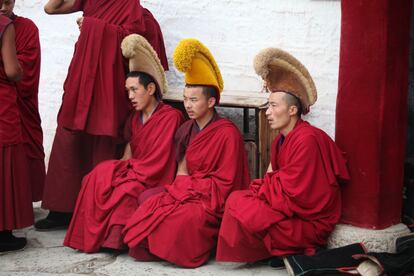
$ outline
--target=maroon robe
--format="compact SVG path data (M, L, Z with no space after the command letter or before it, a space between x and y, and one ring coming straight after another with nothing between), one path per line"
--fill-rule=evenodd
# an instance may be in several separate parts
M125 228L125 236L124 240L130 248L130 255L140 260L146 260L153 255L183 267L197 267L208 261L212 249L216 247L218 231L226 199L232 191L246 188L249 180L247 164L242 136L236 126L227 119L220 118L212 122L198 133L189 143L185 154L185 158L189 175L178 175L171 185L166 186L167 191L153 196L143 203L129 220ZM177 137L187 137L193 130L194 121L190 120L184 124L177 132Z
M13 24L15 28L16 38L16 51L19 62L23 70L23 78L16 84L17 92L17 102L20 112L22 128L22 136L26 153L29 159L30 179L32 186L32 200L37 201L41 200L42 196L45 177L45 170L43 142L43 135L41 125L41 120L38 108L38 93L41 59L41 53L38 29L34 23L29 19L20 16L12 15Z
M273 171L266 174L264 179L259 179L252 182L250 191L242 191L233 193L228 199L220 231L216 259L220 261L243 262L253 262L273 256L282 256L294 254L305 254L312 255L315 251L315 247L325 245L329 235L340 218L341 212L341 201L338 180L345 180L349 178L346 163L340 151L330 137L325 133L306 122L299 120L294 129L284 138L280 135L276 137L272 144L271 161Z
M64 245L87 252L96 252L102 247L120 249L124 247L121 232L127 220L139 206L139 196L147 189L168 184L173 181L176 170L175 153L173 139L175 132L184 119L181 112L167 105L160 103L156 110L144 125L140 120L141 112L136 112L128 124L132 127L132 137L130 141L132 152L132 158L128 160L111 160L103 162L96 167L92 172L85 176L77 202L74 214L65 238Z
M53 211L72 212L80 189L82 177L96 165L105 160L118 158L119 138L124 123L131 109L130 103L125 93L126 60L123 58L120 46L123 38L132 33L138 33L147 38L149 42L157 52L166 69L167 63L162 35L158 24L149 11L143 8L137 0L75 0L74 11L83 11L84 20L64 85L64 93L61 107L58 116L58 124L50 158L43 196L42 207Z
M140 34L144 36L158 53L165 66L167 66L161 30L149 11L143 8L138 0L75 0L74 11L83 11L84 17L80 34L64 85L64 92L62 105L58 117L58 125L73 130L83 131L90 134L117 137L130 109L130 103L124 92L126 69L126 62L123 57L120 46L124 37L133 33ZM147 29L151 32L147 34Z
M0 231L17 229L29 226L33 224L33 218L32 199L29 175L28 172L28 165L22 138L21 126L19 110L17 104L17 95L15 83L9 81L5 72L1 55L0 56ZM13 21L6 17L0 14L0 42L5 28Z

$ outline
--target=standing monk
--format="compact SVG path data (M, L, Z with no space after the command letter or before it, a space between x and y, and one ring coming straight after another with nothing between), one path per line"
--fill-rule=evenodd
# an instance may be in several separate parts
M0 49L1 53L0 58L0 252L16 250L23 248L26 244L26 239L13 236L12 230L26 227L33 224L33 218L32 199L27 160L23 143L19 110L17 104L17 94L15 82L21 78L22 74L22 70L17 59L15 44L15 30L11 21L7 16L0 15ZM4 0L0 0L1 6Z
M345 162L341 152L329 136L321 130L302 120L300 115L308 113L310 107L317 99L316 89L308 70L291 55L279 49L270 48L262 51L256 56L254 64L256 72L265 80L265 86L270 92L268 109L266 114L271 128L279 130L279 134L272 143L271 156L271 163L265 177L252 182L249 191L234 192L228 199L220 231L216 259L220 261L241 262L252 262L275 256L283 256L293 254L315 254L315 248L326 244L329 235L341 217L341 196L338 182L349 178Z
M187 39L180 42L174 53L174 63L178 70L185 72L184 105L190 119L179 128L175 137L178 167L176 177L172 184L166 186L166 191L152 196L140 206L127 223L124 240L130 248L129 254L138 260L151 260L160 258L183 267L197 267L208 261L211 252L216 246L218 231L226 199L232 191L242 189L247 187L249 179L243 140L237 127L230 121L219 116L214 108L219 101L219 97L223 87L223 81L218 67L209 50L196 39Z
M35 225L38 230L49 230L68 226L80 188L82 177L91 170L97 164L104 160L118 158L117 141L121 140L120 134L131 107L127 97L124 92L124 84L126 72L126 63L122 56L121 49L121 42L124 37L133 33L141 34L148 39L150 43L156 50L165 70L167 66L162 34L158 24L149 11L143 8L138 0L49 0L45 7L45 11L50 14L62 14L83 11L83 17L80 30L80 34L64 85L64 91L62 103L58 116L58 125L51 153L43 197L42 207L51 211L45 219L38 221Z
M130 141L121 160L112 160L103 162L94 168L91 173L84 177L74 213L64 243L67 246L87 252L96 252L102 247L117 249L124 249L122 231L127 220L139 206L139 198L144 191L150 188L161 187L172 182L175 176L176 170L175 154L173 140L175 132L184 120L181 112L161 102L161 95L166 92L166 80L164 70L155 52L146 40L141 36L134 34L125 38L122 44L123 54L130 59L130 72L127 77L125 86L130 100L136 110L127 122L126 140Z
M16 83L17 95L18 95L17 102L21 116L22 132L22 136L25 147L25 150L29 160L29 174L31 178L32 192L32 201L38 201L42 199L43 188L45 179L45 170L43 142L43 135L41 125L41 121L38 106L38 93L41 59L41 52L38 28L30 19L15 15L13 12L15 0L4 0L0 12L12 20L15 30L15 36L17 57L23 70L23 76L21 80Z

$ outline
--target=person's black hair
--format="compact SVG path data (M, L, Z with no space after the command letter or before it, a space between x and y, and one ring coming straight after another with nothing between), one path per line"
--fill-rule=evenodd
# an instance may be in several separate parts
M216 100L216 106L218 103L218 93L217 88L213 86L201 85L196 85L186 84L185 87L188 88L198 87L202 88L202 94L208 99L212 97L214 97Z
M157 100L161 100L162 97L161 96L160 90L158 85L154 78L150 75L144 72L136 71L132 71L127 74L126 78L138 78L138 82L146 89L147 89L149 84L152 83L154 83L156 87L155 96Z

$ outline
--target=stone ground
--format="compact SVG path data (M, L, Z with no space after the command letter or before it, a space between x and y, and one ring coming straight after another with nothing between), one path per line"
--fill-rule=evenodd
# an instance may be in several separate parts
M10 253L0 253L0 276L7 275L38 276L59 275L92 275L96 276L117 275L146 275L150 276L183 275L203 275L207 276L220 275L226 276L227 275L247 276L260 275L287 275L286 270L275 270L265 265L222 264L211 261L207 264L197 269L182 269L165 262L136 262L125 253L121 254L117 254L109 252L104 252L93 254L85 254L62 246L62 242L65 234L65 230L50 232L37 232L31 227L15 232L17 236L26 236L28 240L28 244L24 250ZM45 216L45 212L36 205L35 210L36 220Z

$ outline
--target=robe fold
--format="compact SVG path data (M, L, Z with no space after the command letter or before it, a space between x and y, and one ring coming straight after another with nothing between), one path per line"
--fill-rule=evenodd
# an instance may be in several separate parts
M41 200L45 178L45 170L43 142L43 134L41 126L41 120L38 105L38 93L41 59L41 52L38 29L34 23L29 19L20 16L12 15L13 24L15 28L16 39L16 54L23 71L23 76L21 80L16 83L17 93L17 102L21 117L22 131L22 138L29 161L29 174L31 179L32 189L32 200L37 201Z
M247 164L242 138L236 126L227 119L220 118L207 126L202 130L190 141L185 154L185 158L189 175L178 175L171 185L166 186L167 191L153 196L145 201L137 210L129 220L124 230L125 236L124 240L130 248L130 255L139 260L148 260L148 255L156 256L160 258L183 267L197 267L208 261L211 252L216 246L218 231L226 199L232 191L246 188L249 180ZM180 136L184 132L191 132L194 121L190 120L179 129L176 136Z
M42 207L53 211L72 212L80 189L82 177L91 171L94 166L105 160L120 158L119 149L123 147L121 135L126 119L132 108L125 91L125 78L127 71L127 61L123 58L120 45L124 37L135 32L146 37L156 51L166 69L167 63L162 35L158 24L150 12L142 7L138 0L76 0L74 4L74 11L83 11L84 18L79 36L65 82L62 103L58 116L58 125L51 152L44 190Z
M344 181L349 179L346 163L341 152L329 136L322 131L299 119L294 129L283 139L281 135L277 136L273 142L271 156L272 172L266 174L264 178L256 180L251 183L250 190L233 193L228 199L220 231L216 259L220 261L243 262L253 262L273 256L282 256L296 254L313 255L316 247L325 245L329 235L341 217L341 203L339 181Z
M73 212L81 185L83 177L93 169L97 165L103 161L119 158L121 155L121 145L111 137L90 135L86 133L69 130L58 126L56 132L51 151L42 200L42 208L60 212Z
M1 54L0 57L0 231L17 229L26 227L33 224L32 196L28 171L28 164L22 139L21 123L19 110L17 104L17 93L15 83L9 81L5 72ZM0 14L0 42L3 33L7 26L13 22L10 19Z
M64 241L64 245L87 252L96 252L102 247L120 249L124 247L121 232L127 220L139 206L139 198L142 192L148 189L168 184L173 181L176 170L175 153L173 139L175 132L184 120L181 112L161 102L150 118L143 125L140 120L141 112L136 112L128 123L132 130L132 136L130 143L132 154L132 158L128 160L110 160L101 163L83 179L82 187L77 200L76 208Z

